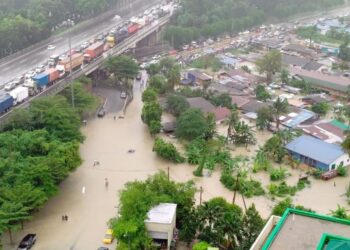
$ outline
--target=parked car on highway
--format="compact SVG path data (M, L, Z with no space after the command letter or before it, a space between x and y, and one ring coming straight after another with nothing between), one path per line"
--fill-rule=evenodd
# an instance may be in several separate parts
M107 244L111 244L113 240L113 230L111 229L107 229L103 240L103 243Z
M105 116L106 112L105 112L104 108L100 108L100 110L98 112L97 116L101 118Z
M48 45L47 49L49 50L53 50L57 47L53 45L52 45Z
M127 96L126 92L122 91L124 92L121 92L120 97L123 99L125 99Z
M15 78L14 81L15 81L17 85L24 83L25 77L26 76L22 75L20 76Z
M6 90L4 91L9 91L15 88L16 86L16 82L12 81L8 83L7 83L4 88Z
M19 245L17 249L18 250L28 250L32 248L36 241L36 234L27 234L22 240Z

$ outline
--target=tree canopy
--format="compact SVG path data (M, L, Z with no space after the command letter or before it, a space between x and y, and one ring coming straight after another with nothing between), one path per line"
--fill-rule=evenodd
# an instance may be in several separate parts
M177 123L175 133L177 137L189 140L192 140L200 136L204 136L208 129L208 126L207 121L202 111L198 109L192 108L188 108L185 112L181 113L181 114L177 120Z
M271 80L273 74L274 74L281 71L282 67L282 58L281 53L277 50L271 50L261 58L256 61L256 65L258 69L259 73L266 73L267 80Z

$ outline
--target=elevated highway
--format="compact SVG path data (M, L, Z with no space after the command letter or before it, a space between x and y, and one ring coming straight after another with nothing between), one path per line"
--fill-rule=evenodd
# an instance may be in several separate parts
M72 72L72 74L57 82L53 85L47 88L40 93L28 99L28 100L14 108L0 117L0 124L6 121L8 117L15 109L28 107L31 101L44 96L54 95L58 93L71 84L72 81L78 78L83 75L88 75L100 67L106 59L110 56L115 56L119 55L123 53L129 49L135 48L137 43L154 33L159 32L160 28L167 24L170 20L171 14L168 14L160 19L145 27L130 37L104 53L101 57L98 58L94 61L89 64L85 65L76 71Z

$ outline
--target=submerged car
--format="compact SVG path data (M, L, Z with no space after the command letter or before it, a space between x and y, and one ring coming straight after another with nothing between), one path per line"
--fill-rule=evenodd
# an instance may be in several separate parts
M113 240L113 230L111 229L107 229L103 240L103 243L107 244L111 244Z
M27 234L22 240L19 245L17 249L18 250L28 250L32 248L36 241L36 234Z
M101 118L105 116L106 113L104 109L102 107L98 112L97 116Z

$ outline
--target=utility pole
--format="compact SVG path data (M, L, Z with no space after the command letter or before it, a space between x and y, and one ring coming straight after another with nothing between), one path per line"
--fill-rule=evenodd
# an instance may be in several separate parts
M73 72L72 65L72 56L71 39L71 35L69 31L69 51L70 65L69 80L72 81L72 70ZM74 93L73 83L72 82L70 86L71 88L71 95L72 107L75 108Z
M202 198L203 188L204 187L200 186L200 206L202 203Z

